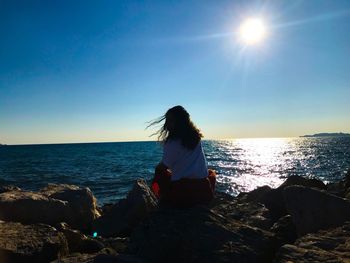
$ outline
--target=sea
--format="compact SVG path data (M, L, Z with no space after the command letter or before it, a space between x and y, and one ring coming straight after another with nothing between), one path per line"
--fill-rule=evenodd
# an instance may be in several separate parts
M155 167L162 157L162 144L150 140L149 142L121 142L99 143L59 144L0 146L0 185L14 185L26 190L36 191L50 183L71 184L88 187L92 190L100 205L114 202L125 197L136 179L143 178L149 183L153 176ZM249 191L263 185L278 187L288 176L297 175L310 178L317 178L326 183L338 181L343 178L346 173L350 168L350 137L315 137L313 138L275 138L212 140L206 140L202 142L209 168L216 170L217 174L217 190L236 196L241 192Z

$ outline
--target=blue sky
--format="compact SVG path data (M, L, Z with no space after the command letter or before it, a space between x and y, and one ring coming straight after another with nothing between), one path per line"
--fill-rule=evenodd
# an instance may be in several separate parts
M0 1L0 143L15 144L38 143L148 140L152 130L145 130L146 122L163 114L168 108L179 104L184 106L207 138L276 137L286 137L319 132L350 132L350 0L326 1L316 0L278 1L56 1ZM239 42L237 33L240 23L250 17L260 17L266 24L268 36L260 43L253 46L246 46Z

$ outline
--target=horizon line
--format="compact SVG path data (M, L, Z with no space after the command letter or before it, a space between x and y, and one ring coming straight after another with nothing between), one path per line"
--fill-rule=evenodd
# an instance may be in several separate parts
M44 145L57 145L78 144L88 144L109 143L123 143L144 142L161 142L157 140L123 140L121 141L106 141L76 142L62 142L42 143L28 143L12 144L0 143L0 146L25 146ZM305 138L303 134L298 136L280 136L271 137L265 136L267 137L246 137L226 138L209 138L203 139L203 141L220 140L224 141L227 140L248 139L281 139L286 138L284 139L291 138ZM341 133L345 133L343 132L338 132Z

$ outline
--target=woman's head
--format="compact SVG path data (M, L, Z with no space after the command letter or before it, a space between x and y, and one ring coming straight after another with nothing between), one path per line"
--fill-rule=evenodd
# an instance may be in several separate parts
M176 106L171 108L161 117L157 120L151 123L150 126L162 122L164 119L165 121L164 125L161 128L156 134L158 134L158 139L164 142L170 139L180 139L183 146L189 149L194 149L199 142L202 137L203 137L201 133L197 127L193 123L190 118L189 113L181 106Z

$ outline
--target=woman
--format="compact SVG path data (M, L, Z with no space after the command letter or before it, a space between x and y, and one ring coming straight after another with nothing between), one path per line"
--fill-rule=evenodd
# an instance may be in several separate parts
M215 187L215 172L207 169L207 163L203 151L201 143L202 134L190 119L188 112L181 106L175 106L167 111L166 114L150 124L150 126L162 122L165 118L165 122L161 129L157 132L159 136L158 139L163 142L163 157L161 161L157 166L155 170L155 176L152 182L152 189L156 196L162 201L176 207L189 207L198 204L206 204L213 198Z

